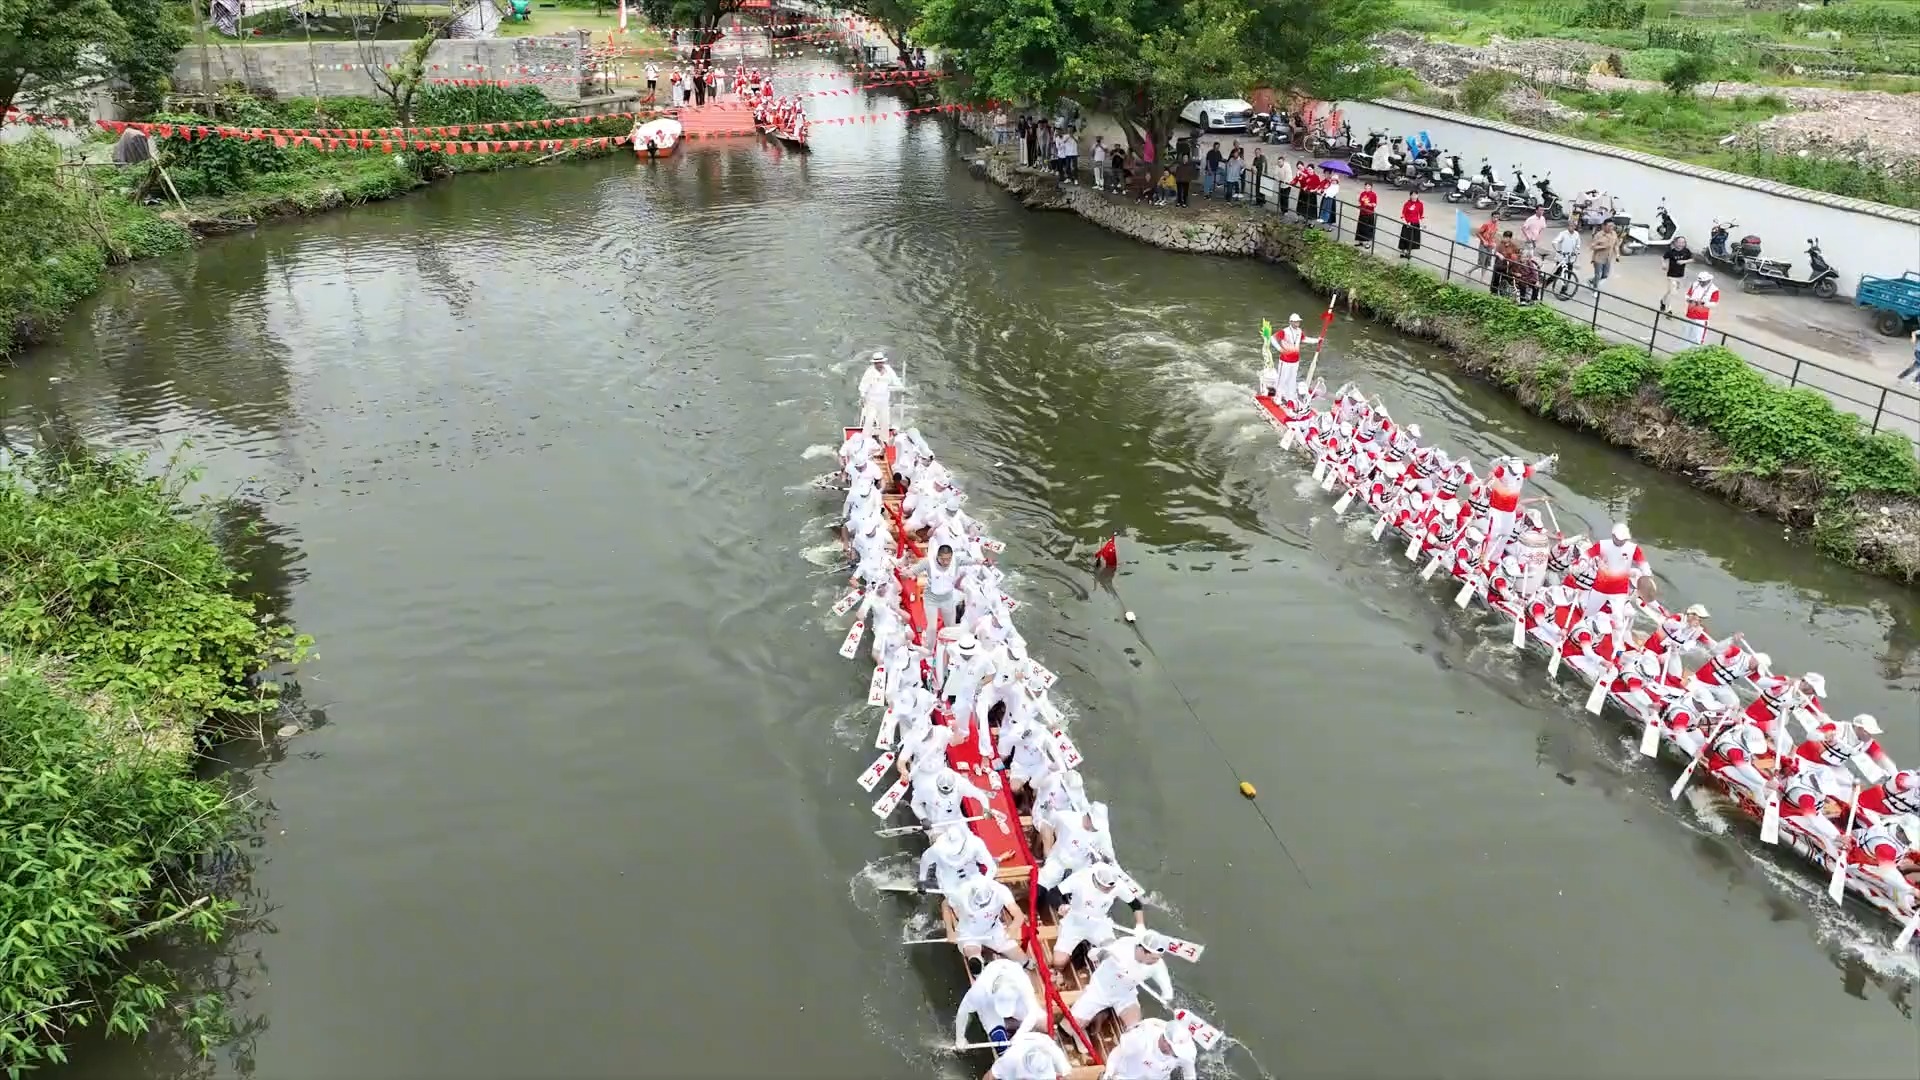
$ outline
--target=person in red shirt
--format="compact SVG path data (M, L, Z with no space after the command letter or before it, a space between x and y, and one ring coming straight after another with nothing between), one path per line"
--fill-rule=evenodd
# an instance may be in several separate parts
M1356 246L1367 247L1373 243L1377 226L1377 216L1378 196L1371 181L1366 181L1357 199L1358 213L1354 234Z
M1418 193L1414 192L1408 197L1401 210L1402 227L1398 245L1400 254L1403 259L1410 259L1413 251L1421 247L1425 206Z
M1318 214L1317 197L1318 176L1316 171L1303 160L1299 163L1299 167L1295 177L1295 184L1300 193L1296 203L1296 213L1310 222L1317 219Z

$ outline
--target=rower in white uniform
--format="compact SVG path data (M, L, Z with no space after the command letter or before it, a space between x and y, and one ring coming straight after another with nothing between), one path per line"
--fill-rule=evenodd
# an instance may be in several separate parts
M949 707L955 744L961 744L972 734L983 757L991 752L990 736L985 723L976 724L974 714L977 695L992 679L994 674L992 661L970 634L956 640L941 684L940 697Z
M951 545L939 545L932 559L923 559L913 565L909 572L912 576L924 578L923 601L929 620L937 616L940 628L955 626L959 619L959 594L957 584L962 568Z
M1197 1051L1191 1036L1184 1027L1156 1018L1143 1020L1124 1033L1109 1058L1101 1080L1169 1080L1177 1069L1183 1080L1195 1080Z
M1109 1008L1115 1013L1123 1030L1140 1022L1141 1014L1137 993L1139 986L1154 977L1156 965L1166 952L1167 944L1163 936L1150 931L1140 936L1117 940L1110 945L1094 949L1090 957L1094 965L1089 984L1070 1008L1073 1018L1084 1027Z
M1120 899L1121 874L1113 863L1099 862L1073 874L1060 884L1058 892L1065 899L1052 958L1053 967L1063 970L1081 945L1102 946L1114 941L1116 935L1110 915L1112 904ZM1136 931L1145 931L1144 906L1139 896L1126 902L1133 912Z
M956 915L954 938L966 960L969 972L977 978L983 971L983 949L989 949L1003 957L1018 961L1022 954L1016 937L1024 924L1024 916L1007 886L987 876L972 880L956 893L947 895L947 901Z
M921 892L926 892L929 875L934 878L937 891L943 894L953 894L978 877L991 876L998 866L984 840L964 825L955 824L944 827L922 855L916 880Z
M872 356L870 369L862 375L859 385L859 393L862 400L862 424L875 430L882 439L889 437L891 431L890 398L894 389L903 385L903 380L891 366L883 352L877 351Z
M995 1080L1064 1080L1071 1073L1071 1064L1067 1056L1054 1039L1040 1032L1027 1032L1014 1038L1005 1048L987 1075Z
M990 1039L996 1028L1013 1037L1037 1030L1042 1018L1042 1011L1029 975L1021 963L1008 959L997 959L985 965L963 998L955 1014L954 1041L957 1046L965 1043L968 1022L977 1017Z
M1000 764L1012 792L1016 794L1029 787L1037 780L1048 775L1054 767L1049 751L1049 733L1030 715L1004 725L1002 729ZM1023 694L1032 692L1030 686Z
M931 785L913 792L911 808L923 824L931 828L963 822L968 816L963 809L965 801L971 800L979 806L978 816L985 816L990 805L989 795L950 767L937 773Z

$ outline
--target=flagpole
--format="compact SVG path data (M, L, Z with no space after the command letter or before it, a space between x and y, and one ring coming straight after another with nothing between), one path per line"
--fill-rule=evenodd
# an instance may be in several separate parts
M1336 291L1330 298L1329 303L1323 316L1322 331L1316 344L1316 349L1308 370L1304 384L1305 392L1310 394L1317 365L1321 350L1325 344L1327 333L1334 318L1334 310L1338 295Z

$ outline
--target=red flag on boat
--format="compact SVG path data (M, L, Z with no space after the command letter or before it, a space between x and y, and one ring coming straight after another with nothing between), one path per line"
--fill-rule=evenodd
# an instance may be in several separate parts
M1096 552L1095 559L1100 566L1107 569L1113 569L1117 567L1117 534L1112 534Z

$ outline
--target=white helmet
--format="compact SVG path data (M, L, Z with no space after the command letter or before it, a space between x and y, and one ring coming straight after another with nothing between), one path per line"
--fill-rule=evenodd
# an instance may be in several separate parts
M1611 536L1616 540L1624 543L1632 540L1629 528L1624 522L1619 523L1615 523L1611 531Z
M1771 668L1771 659L1769 655L1763 652L1756 651L1752 654L1756 670L1764 672Z
M1157 932L1149 930L1140 935L1137 941L1139 946L1156 955L1163 955L1168 951L1169 943L1165 936Z
M1707 608L1703 604L1693 603L1685 610L1685 614L1703 619L1709 618L1710 614Z
M1418 423L1404 425L1403 429L1411 438L1418 439L1423 435Z
M961 636L955 643L955 649L962 657L970 657L978 648L978 640L970 633Z
M1039 742L1043 732L1037 725L1029 723L1021 727L1016 739L1021 743L1030 746Z
M1117 867L1110 863L1099 863L1091 868L1091 877L1096 886L1102 889L1112 889L1117 885L1118 879Z
M936 789L942 794L950 794L956 789L959 778L958 773L950 767L941 769L936 778Z
M1185 1026L1177 1024L1169 1024L1166 1030L1166 1037L1172 1053L1177 1057L1184 1058L1191 1057L1195 1052L1194 1043L1191 1035Z
M994 882L990 878L983 877L974 879L969 887L966 899L968 906L977 911L985 911L991 908L994 898Z
M935 847L939 855L949 861L957 859L964 850L965 842L965 831L956 825L947 827L935 842Z
M1016 976L1011 973L1004 972L994 980L991 990L992 1005L997 1015L1002 1018L1013 1016L1018 1009L1022 997Z

